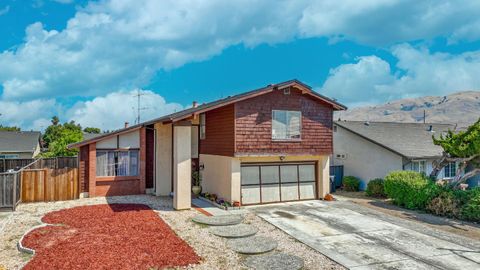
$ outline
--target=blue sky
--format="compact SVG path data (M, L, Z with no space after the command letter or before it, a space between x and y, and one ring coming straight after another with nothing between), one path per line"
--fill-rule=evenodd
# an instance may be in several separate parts
M125 121L134 122L136 103L134 93L142 91L142 119L146 120L189 106L193 100L205 102L269 84L296 78L310 85L317 91L352 107L382 103L401 98L429 95L445 95L453 92L480 89L480 1L412 1L408 0L352 1L280 1L276 0L206 1L105 0L101 1L47 0L26 1L0 0L0 124L20 126L25 129L44 129L52 115L59 115L63 121L74 120L84 125L113 129L121 127Z

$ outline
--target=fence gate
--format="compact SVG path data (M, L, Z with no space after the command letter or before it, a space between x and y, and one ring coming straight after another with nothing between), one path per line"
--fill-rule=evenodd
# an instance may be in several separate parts
M20 180L19 173L15 172L13 173L0 173L0 208L9 208L14 210L16 206L20 200Z
M70 200L79 198L79 191L78 168L64 168L60 169L26 169L22 171L22 202L30 202L53 201Z

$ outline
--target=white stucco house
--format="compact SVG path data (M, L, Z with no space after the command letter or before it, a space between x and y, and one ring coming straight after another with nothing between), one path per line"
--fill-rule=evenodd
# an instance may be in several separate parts
M432 170L432 162L442 156L442 148L433 144L432 136L438 136L444 132L455 129L455 125L447 124L377 122L352 121L335 121L333 129L334 152L330 165L343 165L345 176L349 175L357 177L362 181L361 189L365 189L368 182L375 178L384 178L389 172L397 170L411 170L430 174ZM438 178L450 178L455 176L456 164L452 163L439 174Z

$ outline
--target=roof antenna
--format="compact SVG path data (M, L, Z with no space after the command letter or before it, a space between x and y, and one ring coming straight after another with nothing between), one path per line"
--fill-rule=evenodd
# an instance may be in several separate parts
M139 124L141 120L141 116L140 112L147 109L147 107L140 107L141 101L141 96L148 95L145 93L140 92L140 89L137 89L137 93L133 96L136 97L137 97L137 116L135 122L137 124Z

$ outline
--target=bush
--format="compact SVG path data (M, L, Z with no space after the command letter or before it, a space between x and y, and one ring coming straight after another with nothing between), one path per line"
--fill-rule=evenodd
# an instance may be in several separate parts
M460 211L460 207L461 201L454 195L458 193L444 188L438 196L434 198L429 202L428 202L426 206L426 210L436 215L451 217L459 217Z
M345 176L342 181L343 181L343 186L346 192L347 191L359 191L360 184L360 180L358 178L351 176Z
M465 203L461 209L461 216L459 216L463 219L474 221L480 221L480 188L478 187L476 188L468 191L467 194L468 201Z
M428 202L439 194L440 187L439 187L425 176L417 172L409 171L394 171L387 175L384 182L384 190L388 197L392 199L395 204L411 209L425 209Z
M368 182L366 190L366 194L369 196L376 197L385 197L386 195L384 189L384 180L380 178L375 178L377 179L373 179Z

